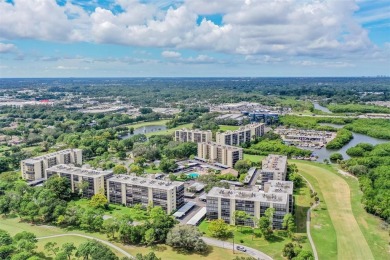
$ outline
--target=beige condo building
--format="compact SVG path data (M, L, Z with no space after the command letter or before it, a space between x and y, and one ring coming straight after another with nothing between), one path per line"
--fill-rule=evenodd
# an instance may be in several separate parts
M238 130L233 131L229 131L216 133L216 141L218 144L227 145L235 145L237 146L246 142L248 142L256 138L264 135L264 127L265 127L264 123L252 123L239 128Z
M84 183L89 183L84 188L83 192L83 196L90 198L94 195L100 193L105 193L106 188L106 180L113 175L113 170L105 171L90 169L82 168L63 164L59 164L49 168L45 172L45 178L47 179L55 175L69 179L71 186L72 192L76 193L80 191L80 189Z
M212 141L212 132L209 130L197 130L199 129L194 130L183 128L184 129L176 130L175 133L175 141L182 142L193 142L197 143L202 142L207 142Z
M145 207L149 205L160 206L169 214L173 211L183 206L184 202L184 183L175 181L172 182L127 175L115 175L107 180L107 198L110 203L117 203L129 206L133 206L137 204L140 204Z
M260 175L257 181L262 183L263 184L271 180L285 181L286 180L287 170L287 156L270 154L265 158L263 159L262 164L262 168L260 174Z
M207 219L222 219L227 223L233 225L238 224L236 225L256 226L257 224L255 220L263 216L268 208L274 208L275 210L273 218L273 224L274 228L281 229L282 227L283 219L286 214L291 212L292 208L288 193L278 192L250 191L227 189L217 187L213 187L207 195L206 197L207 201ZM234 216L236 211L243 211L252 217L245 220L236 220Z
M233 168L235 164L238 160L242 160L243 156L243 149L238 147L226 145L222 145L214 142L207 142L203 143L198 143L198 155L196 159L207 162L217 163L226 167L227 168Z
M69 164L82 165L82 149L68 149L59 151L36 157L31 158L21 161L21 172L22 178L31 181L40 179L45 178L45 171L46 169L59 164Z

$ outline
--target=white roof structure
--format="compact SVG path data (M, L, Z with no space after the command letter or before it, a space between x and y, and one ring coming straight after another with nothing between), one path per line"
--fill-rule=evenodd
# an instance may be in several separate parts
M202 207L186 224L195 226L199 224L198 223L206 216L207 211L206 207Z

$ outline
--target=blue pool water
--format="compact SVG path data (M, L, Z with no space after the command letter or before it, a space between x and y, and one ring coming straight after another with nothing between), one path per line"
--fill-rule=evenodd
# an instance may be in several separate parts
M189 173L186 175L193 179L198 178L199 177L199 173L195 172L190 172L192 173Z

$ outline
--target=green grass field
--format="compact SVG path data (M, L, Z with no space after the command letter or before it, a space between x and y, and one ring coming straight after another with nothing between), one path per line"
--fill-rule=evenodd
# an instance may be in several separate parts
M252 162L256 162L257 163L262 161L266 156L259 155L243 154L243 158L244 160L248 160Z
M223 125L222 125L219 125L219 130L226 131L231 130L229 131L233 131L239 129L240 126Z
M386 252L380 252L380 247L373 247L373 241L367 242L373 238L368 236L368 230L375 233L379 231L378 227L371 226L366 232L362 232L362 221L356 221L361 218L372 223L374 217L358 210L363 208L360 202L356 200L357 193L357 189L351 189L347 181L336 172L333 166L314 163L310 163L295 161L294 162L298 167L300 173L310 181L318 193L321 203L319 207L312 212L312 235L318 251L320 259L388 259L389 255L386 256ZM375 240L383 245L380 236L375 236Z
M125 245L116 242L110 241L112 243L129 253L135 256L138 253L145 254L149 252L154 251L157 256L165 260L166 259L178 260L193 259L227 260L233 259L236 256L245 256L236 252L233 256L232 250L225 249L214 247L210 247L210 253L206 255L192 254L185 254L176 250L169 246L164 245L160 245L156 247L140 247ZM67 233L73 233L86 235L104 240L108 240L105 235L98 233L88 233L77 230L73 230L69 231L52 226L38 225L33 225L23 222L19 222L19 218L2 218L0 221L0 229L6 230L8 232L12 235L23 231L32 232L38 237L50 236ZM58 237L39 240L38 244L38 251L42 251L45 244L50 241L56 242L59 247L64 243L69 242L73 242L76 246L86 241L86 238L75 236L65 236L63 237ZM113 249L116 254L120 257L124 256L120 253Z

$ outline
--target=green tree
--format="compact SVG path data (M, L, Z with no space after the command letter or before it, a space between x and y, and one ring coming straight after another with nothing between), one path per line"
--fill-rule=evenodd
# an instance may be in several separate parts
M249 219L251 219L251 215L250 215L244 211L237 210L235 211L234 212L234 218L236 225L241 225L241 229L242 231L242 227L245 225L245 221Z
M238 160L234 166L234 169L238 171L240 174L244 174L247 173L250 168L250 162L247 160L239 160L239 162Z
M94 208L106 208L108 204L108 201L105 195L100 193L93 195L89 203L90 206Z
M123 165L116 165L113 169L113 173L116 174L126 174L127 172L127 168Z
M167 236L166 243L171 246L188 252L192 252L203 253L207 252L208 248L202 238L202 234L196 227L187 225L177 225L169 232Z
M115 234L119 229L119 225L120 225L119 221L115 218L109 218L105 220L104 219L102 227L104 231L107 235L109 237L115 238Z
M82 257L83 259L100 260L102 259L107 260L116 260L120 259L111 251L112 250L100 242L96 240L87 240L89 241L83 243L78 246L76 253L76 257Z
M59 247L58 247L56 242L48 242L44 245L44 249L55 256L56 256L59 251Z
M225 223L225 221L221 219L216 219L218 220L214 220L210 221L208 228L208 232L209 231L211 236L216 238L223 239L227 239L231 237L232 237L233 234L229 227L229 225Z
M154 243L156 238L155 237L155 230L152 228L148 228L150 229L146 230L144 238L146 245L150 246L151 245Z
M61 252L58 254L62 254L65 255L68 260L71 260L72 254L73 256L73 251L77 249L76 248L74 244L69 242L68 243L64 243L61 248Z
M287 231L289 237L291 238L293 235L295 231L296 227L294 218L292 214L290 213L289 213L284 216L282 225Z
M136 254L135 259L136 260L162 260L162 259L157 257L154 252L149 252L149 253L145 255L139 254L141 253ZM123 260L125 260L124 258Z
M160 161L160 162L159 168L164 172L169 173L167 172L172 172L177 168L177 164L176 164L175 160L171 159L167 159L165 158Z
M339 161L343 160L343 156L339 153L332 153L330 156L330 160L332 161L336 161L341 160Z

